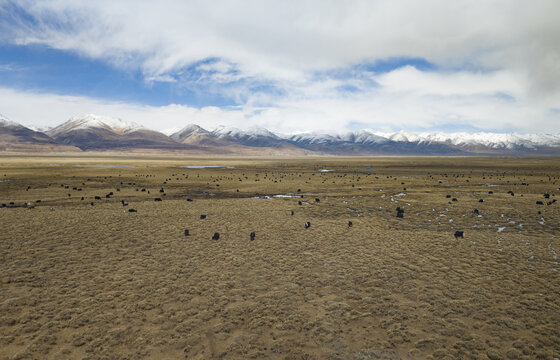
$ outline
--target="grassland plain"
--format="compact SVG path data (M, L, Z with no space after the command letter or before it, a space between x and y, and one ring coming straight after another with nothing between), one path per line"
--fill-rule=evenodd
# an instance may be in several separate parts
M4 156L0 157L0 242L0 359L198 359L213 358L236 359L260 358L283 359L560 359L559 205L560 158L295 158L237 158L141 156ZM222 165L231 167L188 168L184 165ZM396 207L404 209L404 218L396 218ZM215 231L220 234L219 240L210 240ZM459 230L464 232L463 238L453 236Z

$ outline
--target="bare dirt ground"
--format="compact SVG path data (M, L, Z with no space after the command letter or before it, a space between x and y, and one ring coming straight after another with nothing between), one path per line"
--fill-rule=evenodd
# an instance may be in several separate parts
M146 156L56 157L0 156L0 235L0 359L250 359L549 359L560 358L560 221L560 158L191 158ZM182 165L226 165L234 168L186 168ZM397 206L404 210L403 218L396 218ZM455 231L464 231L464 238L454 238ZM210 239L218 231L220 240Z

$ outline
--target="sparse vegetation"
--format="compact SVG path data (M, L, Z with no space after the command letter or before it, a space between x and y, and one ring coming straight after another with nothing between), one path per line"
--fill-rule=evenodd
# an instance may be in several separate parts
M296 359L456 358L471 359L495 358L550 359L560 356L560 282L558 256L560 249L560 212L555 198L560 194L560 161L556 158L221 158L145 156L18 157L0 156L0 359L208 358L244 359L251 358ZM184 168L190 165L221 164L234 168ZM96 167L72 167L77 164L104 165ZM130 167L102 167L122 164Z

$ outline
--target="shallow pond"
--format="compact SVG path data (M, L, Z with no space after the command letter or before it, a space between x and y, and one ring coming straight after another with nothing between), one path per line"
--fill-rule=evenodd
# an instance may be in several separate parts
M235 167L234 166L216 165L186 165L182 167L194 169L213 168L226 168L230 169Z
M91 164L84 165L80 164L75 164L77 165L70 165L70 167L83 167L102 168L123 168L136 167L133 165L109 165Z

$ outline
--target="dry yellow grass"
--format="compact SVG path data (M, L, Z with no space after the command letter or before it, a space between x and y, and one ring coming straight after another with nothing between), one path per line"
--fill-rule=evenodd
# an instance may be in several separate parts
M553 202L560 192L560 160L556 158L193 158L155 156L78 156L42 157L0 156L0 202L9 206L0 210L0 359L137 359L269 358L278 359L457 359L551 359L560 357L559 203ZM181 165L230 165L232 168L186 169ZM129 165L134 167L75 167L71 165ZM405 209L404 219L396 219L396 206ZM464 238L454 238L455 230L464 230ZM265 198L276 194L304 197ZM210 240L215 231L221 233L218 241ZM23 208L25 202L34 203L35 208ZM248 239L251 231L256 233L255 242Z

